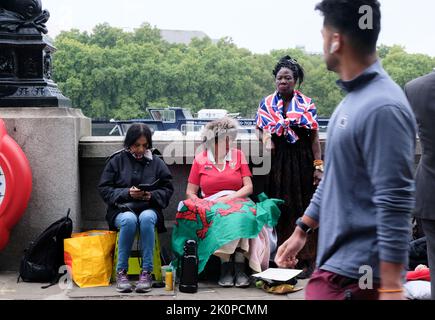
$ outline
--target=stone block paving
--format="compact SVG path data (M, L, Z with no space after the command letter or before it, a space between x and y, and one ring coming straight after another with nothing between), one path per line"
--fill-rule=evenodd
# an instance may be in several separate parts
M230 288L222 288L214 283L200 283L198 292L195 294L187 294L179 292L177 288L172 292L165 291L165 288L154 288L150 293L144 294L131 293L127 294L120 294L116 292L114 283L109 287L102 287L81 289L75 285L70 289L63 289L58 285L45 289L41 289L42 284L32 283L17 282L17 273L0 273L0 300L175 300L261 300L304 300L304 290L285 295L272 295L252 286L246 289ZM299 280L297 287L305 287L307 280Z

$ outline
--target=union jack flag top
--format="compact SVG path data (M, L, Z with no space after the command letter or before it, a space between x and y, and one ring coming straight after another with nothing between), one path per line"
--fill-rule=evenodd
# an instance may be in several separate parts
M294 144L300 139L292 129L292 127L298 127L313 130L318 130L319 128L318 122L317 109L311 98L304 95L295 89L294 96L291 102L285 118L283 114L284 104L283 100L278 92L275 93L263 99L260 104L256 117L257 126L261 129L280 136L285 135L288 142Z

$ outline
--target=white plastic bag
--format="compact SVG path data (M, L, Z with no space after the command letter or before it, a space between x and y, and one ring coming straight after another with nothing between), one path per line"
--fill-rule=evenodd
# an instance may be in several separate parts
M427 281L409 281L411 282L407 282L404 286L405 290L405 297L411 300L431 300L431 283Z

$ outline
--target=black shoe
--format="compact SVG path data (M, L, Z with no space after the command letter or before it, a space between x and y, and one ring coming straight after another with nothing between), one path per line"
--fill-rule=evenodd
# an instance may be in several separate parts
M228 288L234 286L234 263L232 262L225 262L227 263L222 263L221 266L220 278L218 282L218 284L222 287Z

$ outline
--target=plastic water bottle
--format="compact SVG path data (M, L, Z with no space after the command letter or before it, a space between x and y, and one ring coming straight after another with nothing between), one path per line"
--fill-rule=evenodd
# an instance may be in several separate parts
M187 240L184 247L184 254L181 261L181 270L179 290L184 293L196 293L198 289L198 263L197 248L197 244L195 240Z

